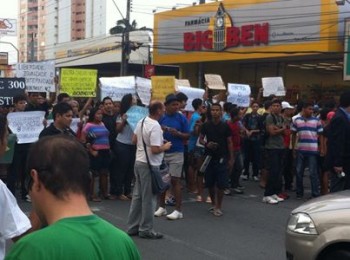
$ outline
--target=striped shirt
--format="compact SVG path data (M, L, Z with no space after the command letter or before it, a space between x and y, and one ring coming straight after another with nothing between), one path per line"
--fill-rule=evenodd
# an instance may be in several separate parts
M83 133L87 135L90 133L94 135L95 137L91 144L93 149L96 150L103 150L110 149L109 140L109 132L105 126L102 122L100 124L96 124L89 122L88 122L83 129Z
M304 117L300 115L293 121L291 130L294 132L298 133L298 135L297 150L304 153L315 154L319 153L318 152L318 134L322 133L323 131L322 125L320 120L319 119L315 117L305 118Z

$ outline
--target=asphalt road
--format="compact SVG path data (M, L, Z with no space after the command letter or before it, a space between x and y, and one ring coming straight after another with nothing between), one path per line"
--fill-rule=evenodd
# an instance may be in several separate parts
M295 199L295 194L291 194L291 198L276 205L268 205L261 202L263 193L256 182L248 181L240 182L246 187L245 193L241 195L225 196L223 204L223 216L217 218L208 212L209 204L195 202L195 196L188 194L184 191L184 202L183 207L184 219L171 221L163 217L155 219L155 230L164 234L164 238L160 240L149 240L138 238L133 238L141 254L142 258L147 260L160 259L173 260L177 259L204 260L216 259L223 260L240 260L261 259L276 260L285 259L284 234L286 223L291 210L303 202ZM98 215L109 221L122 230L126 230L126 223L130 202L120 201L104 201L100 203L91 203L92 210ZM20 205L25 212L30 211L31 204L20 201ZM172 212L172 207L168 207L168 211Z

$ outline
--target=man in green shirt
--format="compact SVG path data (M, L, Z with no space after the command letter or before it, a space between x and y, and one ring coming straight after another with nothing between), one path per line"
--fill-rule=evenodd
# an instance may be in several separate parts
M128 235L92 213L88 205L86 198L89 191L90 180L89 171L89 158L83 146L73 139L62 135L45 137L34 144L29 155L27 169L31 176L28 186L34 209L45 227L38 231L24 237L15 244L5 259L48 259L52 260L59 259L89 259L93 260L98 259L141 259L135 245Z

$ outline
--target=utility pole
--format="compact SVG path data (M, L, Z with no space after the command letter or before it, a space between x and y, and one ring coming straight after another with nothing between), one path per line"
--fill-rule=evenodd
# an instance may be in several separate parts
M131 4L131 0L127 0L126 21L126 27L123 33L122 38L122 51L121 70L121 76L126 76L128 73L128 64L130 52L129 32L130 30L130 18Z

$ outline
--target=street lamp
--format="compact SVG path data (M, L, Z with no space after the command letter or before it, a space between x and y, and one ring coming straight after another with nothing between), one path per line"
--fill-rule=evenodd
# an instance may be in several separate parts
M11 45L17 52L17 63L19 63L19 50L18 49L13 43L4 41L0 41L0 43L5 44Z

